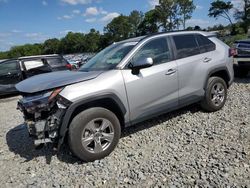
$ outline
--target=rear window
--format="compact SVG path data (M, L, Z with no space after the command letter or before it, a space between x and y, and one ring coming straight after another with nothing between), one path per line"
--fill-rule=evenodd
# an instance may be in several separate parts
M36 59L38 60L25 60L24 63L26 70L29 70L42 67L44 66L44 62L40 59Z
M47 63L52 67L57 67L64 66L68 63L67 62L65 59L61 58L50 58L46 59Z
M193 56L199 54L200 54L200 50L198 44L194 35L190 34L191 35L179 35L173 36L174 41L176 46L177 52L177 57L178 59Z
M214 51L216 49L216 45L206 37L201 35L196 35L198 43L200 47L200 52L202 53L211 52L209 51Z

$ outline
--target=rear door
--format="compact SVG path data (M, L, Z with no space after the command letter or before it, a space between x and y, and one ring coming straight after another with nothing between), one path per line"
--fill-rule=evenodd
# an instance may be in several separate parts
M178 66L179 80L179 99L180 105L185 105L185 104L194 102L200 99L204 94L204 84L206 77L207 71L213 62L213 55L212 51L215 50L215 44L208 39L204 36L197 34L181 34L172 36L172 38L176 48L176 61Z
M152 67L141 69L139 75L133 75L130 69L125 69L121 71L123 75L130 109L130 118L133 124L134 123L141 121L150 117L161 113L169 109L170 110L178 106L178 91L177 64L172 58L171 48L168 43L166 37L159 37L161 38L152 39L142 46L134 55L130 62L132 64L137 61L142 57L147 58L149 57L153 59L154 63Z
M16 84L21 81L22 77L21 76L21 72L20 67L17 60L9 60L11 61L6 61L2 63L0 63L0 94L5 94L9 93L14 92L16 91L15 87L15 83Z

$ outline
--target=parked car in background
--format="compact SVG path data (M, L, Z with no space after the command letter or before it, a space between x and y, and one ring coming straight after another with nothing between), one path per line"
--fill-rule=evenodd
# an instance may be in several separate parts
M246 76L250 70L250 39L246 39L244 40L240 40L236 41L234 45L235 49L234 55L235 61L234 59L235 64L236 72L238 76Z
M16 87L15 89L15 84L23 80L39 74L57 71L67 70L71 70L72 67L62 56L58 55L41 55L41 56L19 57L21 58L14 59L4 60L0 62L0 95L12 94L17 92Z
M90 60L76 72L50 73L33 77L15 85L23 97L18 103L18 108L22 111L30 134L35 139L35 145L53 143L59 148L66 137L73 153L82 160L89 161L100 159L110 154L116 146L120 137L122 127L129 126L161 114L195 103L200 103L202 108L207 111L212 112L219 110L224 106L227 98L227 90L234 80L233 59L229 52L229 47L210 33L192 31L194 32L173 32L156 34L127 40L115 43L100 52Z
M73 54L65 55L64 58L68 60L69 63L77 69L79 68L88 61L96 54L92 53L83 53L81 54Z

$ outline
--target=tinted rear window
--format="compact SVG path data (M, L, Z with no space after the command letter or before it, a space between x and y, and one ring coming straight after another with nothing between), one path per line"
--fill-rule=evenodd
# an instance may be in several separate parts
M200 52L202 53L211 52L209 51L214 51L216 49L216 45L206 37L201 35L196 35L198 43L200 47Z
M64 66L68 63L67 62L65 59L61 58L50 58L46 59L46 60L51 67L55 67Z
M194 35L190 34L191 35L179 35L173 36L174 41L176 46L177 52L177 57L178 59L187 57L195 55L200 54L200 50L198 44Z

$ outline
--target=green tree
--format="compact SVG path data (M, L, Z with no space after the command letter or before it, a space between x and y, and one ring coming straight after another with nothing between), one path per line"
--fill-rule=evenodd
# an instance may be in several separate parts
M97 52L100 48L100 35L99 31L94 30L96 29L91 29L89 33L85 35L84 40L85 49L86 51L84 52Z
M144 19L143 20L140 24L138 28L138 31L140 35L144 35L158 32L158 21L157 12L154 8L153 10L151 10L145 13Z
M111 36L112 38L111 37L112 42L117 41L118 41L129 38L132 31L132 29L131 25L129 21L129 17L127 16L121 15L115 18L104 28L104 32Z
M177 1L178 3L180 13L179 11L179 13L181 17L181 21L183 25L183 28L185 31L186 27L186 21L189 19L191 19L192 14L196 7L193 2L192 0L179 0Z
M211 17L213 17L217 19L218 17L222 17L226 19L230 22L231 25L233 25L232 19L231 18L229 14L229 11L233 8L233 4L229 1L230 2L225 2L221 0L217 0L211 3L211 7L210 7L208 16Z
M49 39L44 42L43 47L43 54L54 54L59 53L60 42L61 41L55 38L52 39Z
M60 52L64 54L75 53L84 52L85 50L84 39L84 34L82 33L77 33L69 32L65 37L61 39L59 50Z
M143 20L144 14L142 12L135 10L133 10L128 17L129 22L131 26L131 31L130 36L137 36L138 34L138 30L139 26Z
M180 10L179 0L159 0L159 5L157 5L155 9L156 9L157 12L158 22L160 26L161 27L162 27L164 31L171 31L177 29L179 29L180 23L181 22L182 22L181 14L183 14L184 13L184 5L182 5L182 9L183 12L180 11L181 9ZM186 11L185 10L185 19L189 18L188 17L187 15L188 15ZM183 1L184 3L184 0Z
M8 59L8 52L0 52L0 60L3 59Z
M8 53L8 58L15 58L23 56L27 56L38 55L42 54L42 45L40 44L27 44L20 46L16 46L12 47Z
M236 9L235 16L234 14L235 19L241 22L242 22L241 25L243 28L246 34L247 30L248 32L248 28L250 25L250 0L240 0L243 1L243 9L239 10L240 9Z

